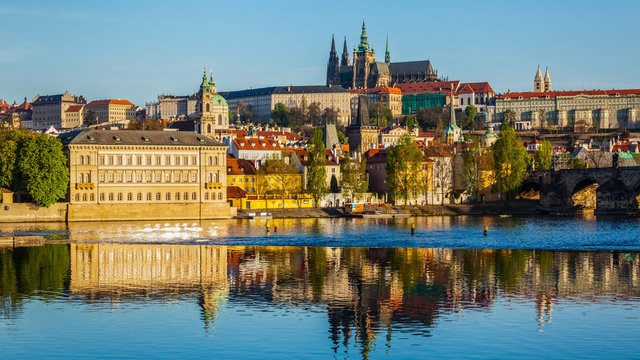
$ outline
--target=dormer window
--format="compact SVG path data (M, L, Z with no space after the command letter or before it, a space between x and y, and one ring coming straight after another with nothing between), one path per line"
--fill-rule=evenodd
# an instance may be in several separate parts
M172 136L170 136L170 140L174 142L178 142L178 139Z
M142 136L142 140L145 142L149 142L151 140L146 136Z
M121 140L122 139L118 136L117 135L113 136L113 138L116 142L120 142Z
M95 141L95 137L94 137L91 135L87 135L88 140L91 141Z

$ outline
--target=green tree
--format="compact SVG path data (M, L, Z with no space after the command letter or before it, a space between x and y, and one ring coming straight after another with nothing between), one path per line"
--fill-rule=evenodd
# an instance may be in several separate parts
M403 198L405 206L410 198L416 198L417 194L422 192L426 186L426 181L422 166L423 158L423 154L414 142L411 134L404 134L398 140L397 145L390 150L387 157L386 172L386 178L391 194L394 199Z
M465 189L473 198L477 198L477 195L480 189L481 181L482 162L485 156L478 143L474 142L472 146L465 151L462 156L463 158L463 172L465 185Z
M90 126L91 125L98 125L98 119L94 111L92 110L87 110L84 114L84 118L83 123L84 121L84 125Z
M68 169L66 166L67 160L63 152L62 144L59 139L45 134L34 136L25 136L18 152L18 168L20 173L21 183L22 187L26 190L38 206L49 207L57 201L65 197L68 189L69 177Z
M341 144L346 144L348 143L348 139L347 137L342 131L338 130L337 131L338 138Z
M313 102L308 106L307 115L307 122L312 124L314 126L321 126L323 125L322 116L322 111L318 102Z
M253 118L254 116L253 112L248 104L241 100L239 100L237 104L238 114L240 121L244 123L249 123L253 122Z
M534 156L534 160L535 170L550 170L553 164L552 162L553 156L553 149L551 145L548 140L544 140L541 144L540 149L536 150Z
M316 208L317 207L321 198L329 192L326 183L326 160L325 147L323 141L323 131L317 127L313 129L312 137L308 145L308 153L307 182L307 191L313 196Z
M477 110L474 105L468 105L465 109L465 120L464 127L468 128L470 129L474 123L477 112Z
M587 167L585 161L581 159L569 156L568 155L567 168L572 169L584 169Z
M335 124L337 122L339 113L332 107L328 107L323 110L321 117L321 121L323 124L327 124L327 123L331 124Z
M290 113L286 106L281 103L277 103L271 113L271 117L279 126L286 127L291 127L292 123Z
M408 116L404 116L400 124L405 127L408 127L410 130L414 128L415 124L415 118L412 116L406 115Z
M15 130L9 132L7 131L0 132L0 188L9 188L14 189L14 184L15 174L17 170L17 154L19 141L22 133Z
M379 126L386 126L393 122L393 117L391 109L387 108L384 103L380 102L371 102L368 107L370 118L372 124L376 124Z
M512 109L508 109L504 111L504 117L503 124L507 123L505 124L513 125L513 124L516 120L517 115L516 115L515 111L511 110Z
M527 175L527 169L531 160L519 137L517 136L513 127L507 124L503 124L497 140L492 146L493 156L493 166L494 188L505 196L505 200L513 197L517 192Z
M442 129L443 117L443 108L430 108L426 109L421 107L416 111L416 119L419 126L424 129L438 130Z
M333 193L339 193L340 191L337 179L334 173L332 176L330 182L330 192Z
M261 177L260 181L266 181L267 191L279 195L282 201L282 208L285 208L285 200L286 196L298 191L301 190L300 176L297 170L285 160L283 152L280 159L267 160L264 171L259 178ZM260 185L264 186L264 183Z
M341 186L344 196L353 202L355 198L357 198L359 194L366 192L368 188L368 182L366 174L366 161L360 161L351 158L349 153L345 152L344 157L340 165L341 168L342 182Z
M145 119L141 121L136 119L134 119L129 122L126 129L129 130L147 130L158 131L164 129L167 125L160 119Z

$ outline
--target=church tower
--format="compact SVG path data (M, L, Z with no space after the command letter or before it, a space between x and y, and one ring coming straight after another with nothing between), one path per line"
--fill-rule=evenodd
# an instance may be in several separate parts
M387 34L386 43L385 59L385 63L388 65L389 65L391 61L390 60L389 43L388 39L388 35Z
M335 46L334 36L332 34L332 38L331 49L327 69L327 75L326 84L327 86L332 85L340 85L340 78L339 73L340 71L339 66L340 68L339 60Z
M346 129L349 140L349 149L354 155L361 154L369 149L377 148L378 144L378 127L370 125L370 119L368 111L368 102L365 94L358 94L358 105L356 117L352 121L351 125Z
M353 70L353 74L352 89L362 88L365 89L368 87L367 80L370 72L371 64L375 63L375 49L368 44L365 23L363 18L362 30L360 44L354 49Z
M543 92L544 90L543 78L542 77L540 66L538 66L537 72L534 79L534 88L533 92Z
M345 37L344 39L344 43L342 55L340 67L343 68L345 68L351 66L350 61L349 55L347 47L346 35Z
M549 72L547 67L544 79L544 90L545 92L549 92L552 91L552 84L551 82Z
M205 69L198 94L199 105L198 105L200 116L198 130L197 132L220 141L221 134L216 134L217 129L223 130L229 128L229 114L228 105L225 99L217 93L215 83L211 74L209 80L207 80L206 71L206 67Z

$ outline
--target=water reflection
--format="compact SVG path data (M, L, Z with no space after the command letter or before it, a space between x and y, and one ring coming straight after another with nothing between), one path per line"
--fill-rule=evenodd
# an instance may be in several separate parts
M334 352L356 350L365 359L373 349L392 348L397 333L431 337L433 330L457 314L472 311L492 312L497 300L506 300L524 304L531 309L531 320L541 330L554 323L554 304L564 301L592 304L638 301L640 294L640 256L636 253L605 251L480 250L413 248L369 248L181 245L115 244L71 244L0 250L0 282L1 314L4 319L21 317L24 300L36 298L43 301L68 298L107 308L134 301L191 301L199 305L205 333L213 333L218 315L226 309L240 305L255 309L291 308L326 312L328 336Z

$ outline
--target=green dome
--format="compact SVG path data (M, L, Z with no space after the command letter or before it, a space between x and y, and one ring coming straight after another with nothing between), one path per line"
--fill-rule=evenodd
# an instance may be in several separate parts
M483 137L486 138L497 138L497 135L494 133L488 132L486 133L485 133Z
M215 106L222 106L220 105L228 106L228 104L226 100L223 97L216 93L212 97L212 105Z

